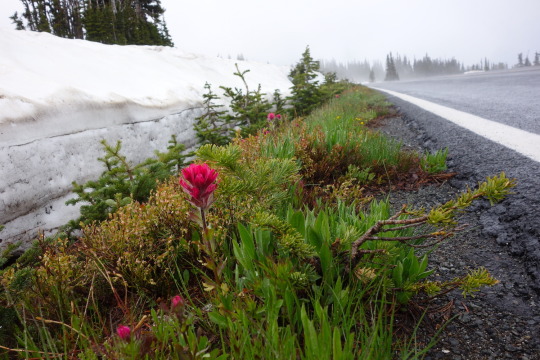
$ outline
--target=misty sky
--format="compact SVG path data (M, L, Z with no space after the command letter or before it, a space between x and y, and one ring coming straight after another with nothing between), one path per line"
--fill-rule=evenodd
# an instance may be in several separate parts
M297 62L306 45L310 46L313 57L320 59L335 59L342 62L352 60L384 60L388 52L420 58L427 53L433 58L455 58L470 65L485 57L494 62L502 61L511 66L517 62L517 54L521 52L533 60L535 51L540 52L540 0L335 0L331 1L315 0L275 0L271 1L255 0L160 0L166 10L165 17L171 35L176 46L190 52L235 57L241 53L248 59L285 65ZM0 26L11 26L8 17L15 11L22 11L20 0L0 0Z

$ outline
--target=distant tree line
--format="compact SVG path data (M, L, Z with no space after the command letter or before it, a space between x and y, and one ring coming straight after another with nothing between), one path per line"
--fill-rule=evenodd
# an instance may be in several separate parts
M518 56L518 63L514 66L517 67L537 66L540 66L540 54L539 52L535 52L533 63L530 62L528 55L526 57L524 61L523 58L523 53L519 53Z
M374 62L371 64L366 60L359 62L355 61L344 63L338 63L334 60L328 61L320 60L322 73L333 72L341 79L347 79L354 82L373 81L390 81L436 76L461 74L467 71L472 71L477 70L481 71L502 70L508 69L508 65L501 62L497 63L489 61L487 58L482 60L477 64L466 66L454 58L448 59L438 59L432 58L427 54L421 59L411 59L406 56L396 55L389 53L386 58L386 61L384 69L380 62ZM540 66L540 54L536 52L535 61ZM526 63L521 60L522 66L527 66ZM519 58L522 59L521 53Z
M466 70L469 71L483 71L500 70L504 70L508 69L508 65L506 63L498 62L500 63L491 62L486 58L482 60L477 64L474 64L470 66L468 66Z
M18 30L26 29L41 32L48 32L60 37L76 39L84 39L109 44L118 44L155 45L172 46L173 44L163 17L165 11L161 6L160 0L20 0L24 7L21 15L16 12L10 17Z
M359 83L364 81L368 81L372 76L373 81L383 79L385 75L385 70L381 62L377 61L371 63L366 60L362 61L351 61L343 63L333 60L319 60L320 68L323 73L335 73L339 79L347 79L350 81Z

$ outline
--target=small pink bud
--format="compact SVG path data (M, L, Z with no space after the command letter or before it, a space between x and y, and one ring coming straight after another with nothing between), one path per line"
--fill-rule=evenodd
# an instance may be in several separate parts
M275 114L273 113L269 113L267 117L267 120L270 121L274 120L275 116Z
M171 307L173 310L179 307L183 307L185 305L185 301L184 300L180 295L177 295L173 297L171 301L172 306Z
M277 114L276 117L278 120L281 120L282 117L281 114Z
M124 340L128 341L131 335L131 330L128 326L120 325L119 327L118 325L117 332L118 336L123 340Z

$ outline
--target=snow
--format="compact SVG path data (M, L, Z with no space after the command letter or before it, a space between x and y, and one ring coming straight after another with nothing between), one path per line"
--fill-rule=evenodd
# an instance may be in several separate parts
M149 46L119 46L59 38L46 33L0 29L0 224L6 224L6 229L0 233L0 247L13 240L33 238L37 229L46 230L57 226L77 216L76 208L62 205L70 195L71 181L80 183L99 176L103 169L97 159L102 153L100 140L105 139L112 144L121 139L125 155L134 163L151 156L156 149L164 150L172 133L189 147L195 145L195 135L192 128L194 118L199 115L205 81L212 84L213 91L221 96L219 86L244 87L240 79L234 75L236 62L242 71L249 68L246 78L251 89L261 83L262 91L270 95L278 88L284 96L290 94L289 68L262 63L239 61L195 55L177 48Z

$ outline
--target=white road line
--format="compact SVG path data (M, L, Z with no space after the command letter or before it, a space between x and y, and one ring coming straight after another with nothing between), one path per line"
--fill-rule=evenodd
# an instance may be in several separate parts
M372 88L387 93L418 106L436 115L446 119L457 125L469 130L479 135L513 150L535 161L540 162L540 135L532 133L506 125L477 116L464 112L440 105L404 94L388 90L377 88Z

